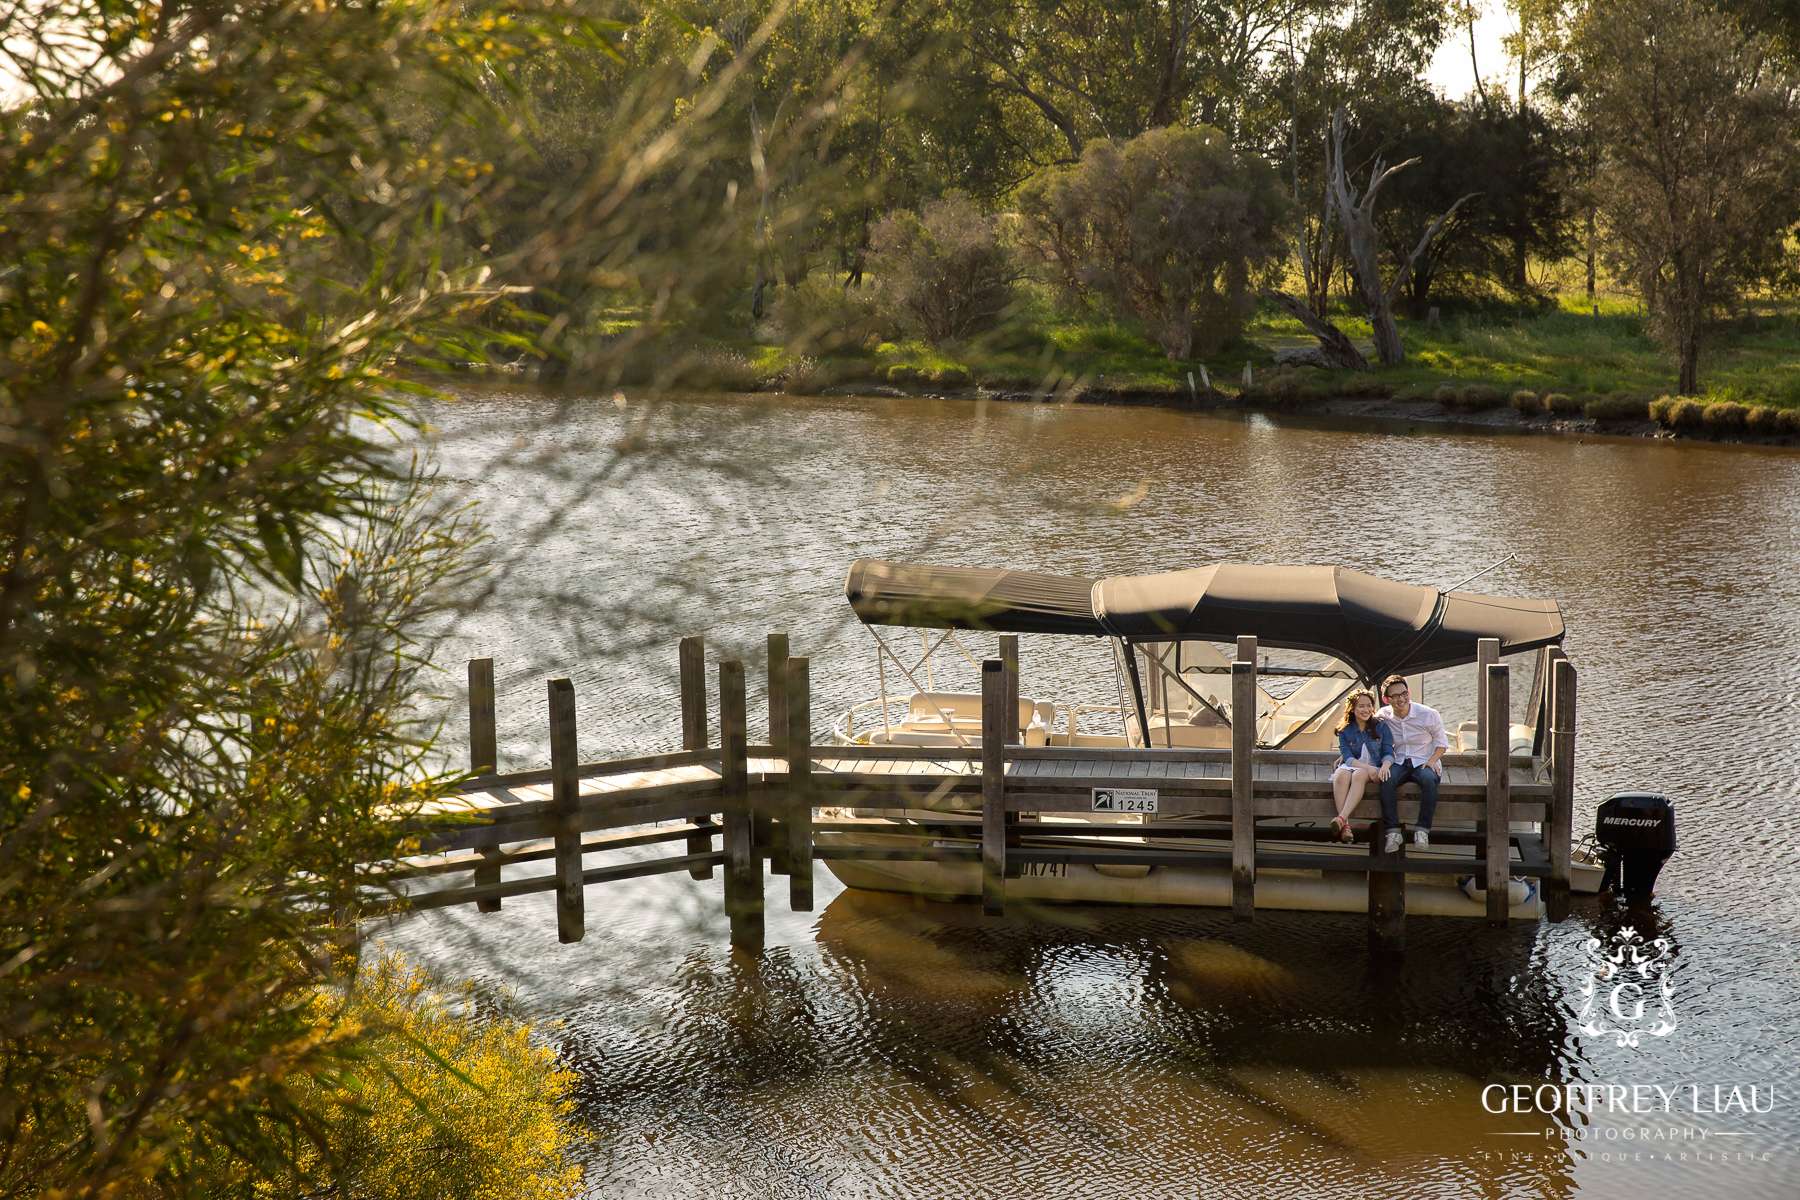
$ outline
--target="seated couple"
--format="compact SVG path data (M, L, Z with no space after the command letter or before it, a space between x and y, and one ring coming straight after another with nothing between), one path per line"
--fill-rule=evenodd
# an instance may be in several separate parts
M1405 677L1393 674L1382 685L1387 704L1377 710L1374 696L1365 690L1350 695L1338 731L1340 758L1332 777L1337 813L1332 823L1344 843L1355 840L1348 821L1371 779L1378 780L1386 853L1398 851L1403 840L1397 809L1397 790L1402 783L1416 782L1420 789L1420 810L1413 840L1416 845L1427 846L1438 797L1441 757L1450 747L1439 712L1411 700Z

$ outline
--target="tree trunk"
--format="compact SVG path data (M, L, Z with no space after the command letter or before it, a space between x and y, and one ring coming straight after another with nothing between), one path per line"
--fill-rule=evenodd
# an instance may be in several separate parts
M1278 304L1302 323L1319 341L1321 351L1327 364L1332 367L1368 371L1370 366L1366 358L1348 337L1341 332L1333 323L1318 316L1294 297L1284 292L1264 289L1260 294Z

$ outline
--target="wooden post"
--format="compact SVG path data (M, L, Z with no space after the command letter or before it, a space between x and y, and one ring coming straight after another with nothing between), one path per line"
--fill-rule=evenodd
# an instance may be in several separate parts
M784 754L787 741L787 675L790 652L788 633L778 631L767 633L767 688L769 731L769 744L778 756Z
M1018 636L1014 634L1003 634L998 637L999 657L1002 665L1004 726L1004 742L1008 745L1022 744L1022 732L1019 714L1020 694ZM1012 852L1020 847L1019 812L1005 812L1004 819L1007 850L1007 878L1020 878L1021 864Z
M1006 838L1004 802L1004 707L1005 699L1004 668L1000 659L986 659L982 665L982 783L983 805L982 843L982 888L984 913L1003 917L1005 904Z
M1486 859L1487 916L1490 924L1505 926L1509 916L1510 834L1509 667L1505 664L1490 661L1481 680L1487 718L1484 726L1487 773Z
M559 941L566 944L582 940L585 930L579 798L577 731L574 690L567 676L548 680L552 781L552 813L556 820L554 839L557 886L556 901Z
M1403 954L1405 949L1405 872L1370 869L1368 873L1368 904L1367 935L1370 952L1378 954ZM1383 851L1384 840L1381 827L1377 824L1370 841L1371 868L1389 858ZM1393 857L1403 861L1403 849Z
M813 850L811 729L809 657L789 657L786 663L789 800L786 822L788 867L790 879L790 904L793 911L804 912L813 910Z
M1232 664L1232 902L1233 920L1254 921L1255 852L1254 789L1253 780L1256 737L1256 665L1254 660L1241 658ZM1254 639L1249 639L1251 655L1255 653ZM1240 656L1243 652L1245 639L1240 639Z
M769 713L769 744L776 756L785 760L792 759L788 741L789 713L788 687L789 641L786 632L772 632L767 635L767 698ZM771 875L789 875L788 848L785 831L776 821L773 813L766 810L752 812L753 837L759 853L767 853Z
M1544 827L1544 840L1552 872L1542 885L1549 920L1559 923L1568 916L1570 905L1570 869L1573 809L1577 679L1576 669L1566 658L1557 658L1552 665L1550 744L1551 798Z
M1477 699L1477 749L1484 750L1488 747L1489 711L1487 679L1487 668L1499 661L1499 640L1495 638L1482 638L1477 641L1476 685ZM1503 724L1502 729L1506 730L1507 726Z
M495 717L495 691L493 659L485 657L468 659L468 684L470 763L472 773L489 774L497 771L497 747Z
M491 774L497 771L497 742L495 720L495 690L492 658L485 657L468 659L468 681L470 770L476 774ZM490 862L475 869L472 880L477 887L500 883L502 853L496 845L479 848L480 857ZM494 898L477 901L478 912L493 912L501 910L501 899Z
M1017 634L1002 634L998 639L1006 703L1005 741L1009 745L1020 744L1021 726L1019 715L1019 648Z
M724 819L724 848L726 856L724 876L725 903L733 948L761 954L764 944L762 861L753 842L747 771L747 730L744 673L741 661L729 658L718 663L721 731L721 803Z
M679 664L682 740L682 750L698 750L707 748L709 740L708 730L703 638L697 634L682 637L679 644Z

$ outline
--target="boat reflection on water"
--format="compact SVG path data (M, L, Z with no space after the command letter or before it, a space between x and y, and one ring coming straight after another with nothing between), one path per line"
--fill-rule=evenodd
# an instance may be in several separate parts
M1466 922L1419 920L1405 962L1382 962L1363 952L1360 919L1263 913L1249 926L1207 911L1039 906L989 925L976 907L850 890L834 899L816 927L824 961L847 975L865 998L864 1030L879 1031L871 1050L904 1081L868 1094L870 1106L898 1096L914 1119L930 1111L949 1129L976 1126L1024 1162L1059 1171L1058 1144L1078 1161L1097 1155L1112 1183L1151 1194L1178 1184L1197 1156L1212 1179L1238 1174L1229 1163L1258 1164L1263 1178L1291 1178L1296 1192L1406 1195L1423 1186L1506 1192L1527 1182L1534 1196L1572 1192L1562 1118L1495 1114L1482 1106L1483 1087L1563 1079L1565 1019L1557 989L1533 969L1536 928L1472 932Z

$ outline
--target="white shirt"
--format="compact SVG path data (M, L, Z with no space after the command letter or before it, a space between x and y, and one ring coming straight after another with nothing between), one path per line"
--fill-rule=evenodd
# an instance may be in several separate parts
M1429 761L1434 751L1450 747L1440 714L1436 710L1414 701L1404 719L1396 716L1391 705L1385 705L1377 711L1376 717L1389 725L1392 736L1396 763L1403 763L1409 760L1416 765L1422 765Z

